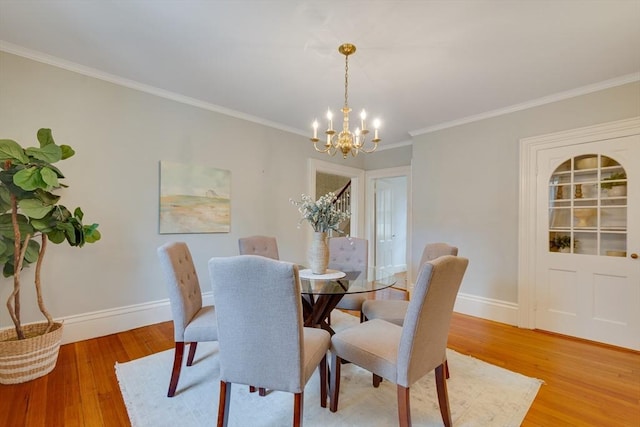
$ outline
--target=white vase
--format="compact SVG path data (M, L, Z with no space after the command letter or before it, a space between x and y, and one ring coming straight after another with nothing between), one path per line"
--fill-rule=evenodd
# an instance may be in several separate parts
M314 232L312 242L307 255L309 266L313 274L325 274L326 272L329 261L329 250L327 240L327 232Z
M627 195L627 186L625 185L616 185L618 186L613 186L609 189L607 191L607 195L610 197L622 197Z

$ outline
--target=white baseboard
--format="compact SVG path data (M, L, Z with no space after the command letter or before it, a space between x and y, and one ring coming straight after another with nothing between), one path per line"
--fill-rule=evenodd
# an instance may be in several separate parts
M116 333L152 324L168 321L172 319L169 299L151 302L81 314L55 319L64 322L64 328L62 344L66 344ZM213 304L212 292L203 293L203 305Z
M514 303L477 296L469 294L459 293L454 306L454 311L459 313L477 317L498 322L516 326L518 325L518 305Z
M64 317L56 320L64 322L65 328L63 335L62 344L66 344L125 331L157 323L172 320L169 299L150 302ZM456 312L495 321L517 326L518 308L517 304L468 294L459 293L454 308ZM203 305L213 304L213 297L212 292L203 293Z

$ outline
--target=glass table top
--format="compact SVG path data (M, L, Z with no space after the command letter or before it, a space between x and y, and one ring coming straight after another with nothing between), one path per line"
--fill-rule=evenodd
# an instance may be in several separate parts
M301 286L301 293L309 295L322 295L353 294L371 292L387 288L394 285L397 280L394 275L371 272L368 275L363 272L355 271L353 272L346 272L344 277L337 279L318 279L300 278Z

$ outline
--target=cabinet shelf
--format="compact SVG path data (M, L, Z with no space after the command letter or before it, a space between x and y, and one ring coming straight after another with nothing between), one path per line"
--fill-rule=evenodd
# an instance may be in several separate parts
M571 247L569 254L608 256L612 253L621 253L626 251L627 243L627 198L624 191L617 187L615 192L605 188L611 185L626 185L626 174L624 168L612 158L598 154L590 154L571 158L563 162L552 174L549 181L548 221L549 248L550 252L556 252L561 248Z

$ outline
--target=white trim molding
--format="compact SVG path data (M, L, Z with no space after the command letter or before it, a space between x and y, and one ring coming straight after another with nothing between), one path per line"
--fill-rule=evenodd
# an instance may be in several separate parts
M456 300L454 307L455 312L515 326L518 324L518 317L519 309L518 304L510 302L499 300L463 293L459 293Z
M64 325L62 344L67 344L117 333L154 324L172 320L170 305L168 298L139 304L57 318L56 321L62 321ZM512 325L517 325L518 309L517 304L463 293L459 293L454 308L456 312ZM213 299L212 292L202 293L203 305L213 305Z
M507 107L486 112L454 120L415 130L409 132L409 135L413 137L449 128L515 112L559 101L626 84L640 81L640 72L626 75L559 93L517 104Z
M520 144L519 214L518 271L518 295L519 317L517 325L524 328L535 328L535 303L536 221L535 214L537 210L536 193L537 158L539 151L571 145L575 145L633 135L640 133L640 116L626 119L559 132L521 139Z
M168 299L161 300L104 310L74 315L55 319L64 323L64 328L62 344L66 344L121 332L140 327L172 320L170 304ZM207 292L202 295L204 305L213 305L213 292Z

